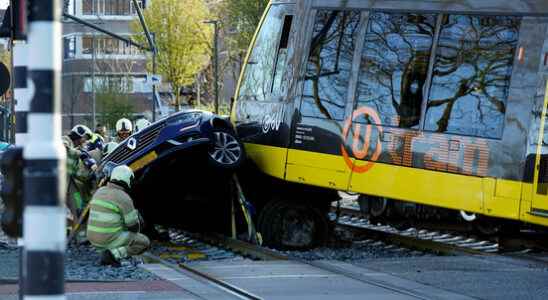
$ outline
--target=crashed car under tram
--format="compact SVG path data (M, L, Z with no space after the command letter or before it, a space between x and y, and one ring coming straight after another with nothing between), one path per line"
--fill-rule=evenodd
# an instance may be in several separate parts
M232 174L243 162L245 155L244 149L236 135L233 127L227 119L209 112L197 110L188 110L171 115L152 124L129 137L121 143L107 156L103 159L98 169L100 176L104 177L116 165L127 165L134 170L136 180L131 193L136 206L148 224L175 226L191 229L195 226L200 229L225 229L229 227L228 213L229 209L230 181Z

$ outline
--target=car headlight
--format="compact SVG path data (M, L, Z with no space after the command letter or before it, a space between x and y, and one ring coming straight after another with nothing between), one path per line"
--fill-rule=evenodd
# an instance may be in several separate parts
M202 114L203 113L197 112L189 112L191 113L186 113L176 117L171 120L168 121L168 125L172 126L177 125L192 123L192 124L197 123L198 123L201 118Z

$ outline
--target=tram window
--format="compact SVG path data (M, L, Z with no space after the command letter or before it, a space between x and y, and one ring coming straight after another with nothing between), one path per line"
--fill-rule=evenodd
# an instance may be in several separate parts
M339 120L344 118L351 67L360 17L360 11L341 11L319 10L316 16L307 64L301 109L302 115L314 117Z
M243 100L268 101L272 87L272 78L274 71L274 66L276 58L278 43L284 20L284 16L285 6L281 5L272 5L257 37L246 67L243 79L240 88L239 97Z
M436 56L431 88L426 112L425 129L438 132L444 132L490 138L500 138L502 133L513 62L517 46L520 18L510 16L477 16L451 15L445 17L440 34L439 45Z
M436 15L431 15L374 13L370 16L360 67L357 107L366 106L373 108L378 112L382 125L389 125L404 128L419 128L422 105L424 97L423 90L426 81L434 33L436 25ZM367 123L373 120L360 120Z
M284 23L282 32L278 48L276 57L275 72L273 78L272 95L284 95L287 90L288 82L288 75L286 71L287 67L287 61L290 36L292 26L293 16L287 15L284 19Z

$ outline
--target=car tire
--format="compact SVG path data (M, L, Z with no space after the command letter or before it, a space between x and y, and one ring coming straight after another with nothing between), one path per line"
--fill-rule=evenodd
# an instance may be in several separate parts
M208 150L208 162L214 167L230 170L233 170L239 167L243 162L245 155L245 151L243 145L234 133L228 129L220 128L214 128L212 135L212 143Z

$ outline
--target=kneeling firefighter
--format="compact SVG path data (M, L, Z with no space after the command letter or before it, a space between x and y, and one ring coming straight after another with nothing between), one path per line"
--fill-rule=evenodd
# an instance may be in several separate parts
M135 208L132 200L128 193L131 187L134 176L133 171L125 165L121 165L114 168L111 173L109 183L105 186L97 190L91 201L90 213L87 225L87 237L91 244L102 251L101 264L119 266L120 260L134 255L138 255L144 252L150 245L149 238L139 232L142 226L139 214Z

